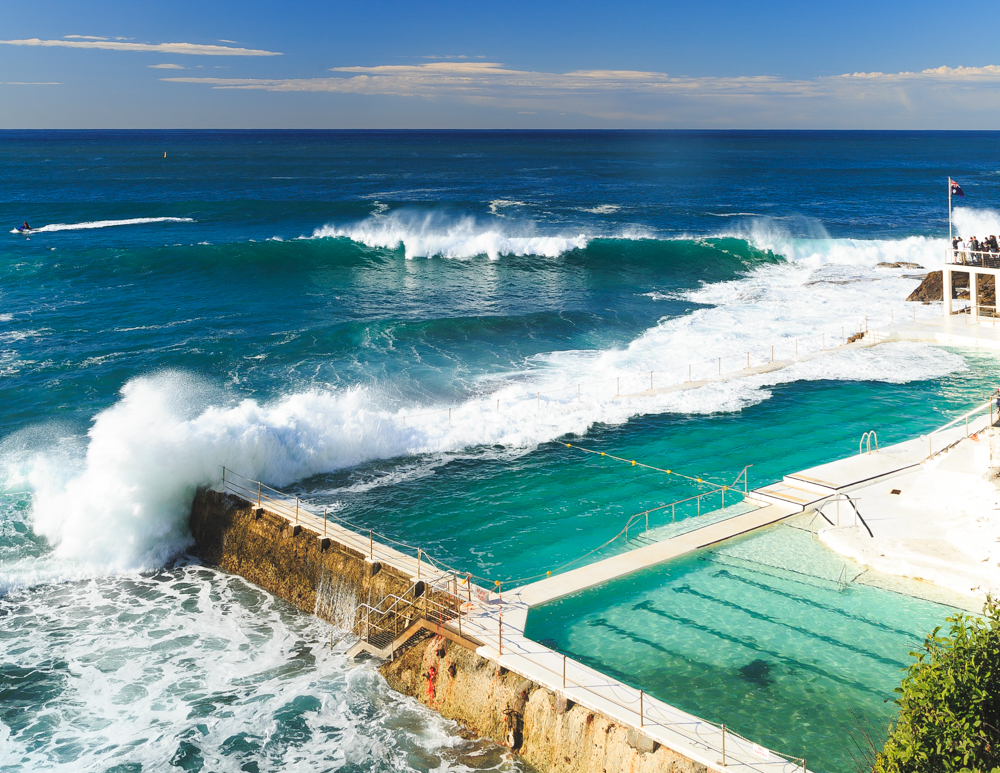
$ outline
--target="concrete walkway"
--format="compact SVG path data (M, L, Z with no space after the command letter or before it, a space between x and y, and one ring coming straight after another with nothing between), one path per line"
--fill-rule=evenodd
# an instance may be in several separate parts
M757 507L751 511L636 549L514 589L509 595L530 606L536 606L656 565L693 551L776 522L801 511L784 503L775 503Z

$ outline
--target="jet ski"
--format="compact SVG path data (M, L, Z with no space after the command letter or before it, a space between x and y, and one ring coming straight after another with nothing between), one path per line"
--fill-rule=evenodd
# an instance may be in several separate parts
M30 226L26 221L21 226L17 227L13 232L26 235L31 233L32 230Z

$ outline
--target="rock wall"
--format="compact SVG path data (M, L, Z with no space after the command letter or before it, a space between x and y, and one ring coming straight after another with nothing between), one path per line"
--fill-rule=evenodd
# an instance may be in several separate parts
M531 765L548 773L706 773L707 768L657 744L637 730L619 724L599 713L573 703L530 680L511 672L457 644L435 637L411 649L392 662L385 663L381 669L390 687L419 700L442 714L463 724L478 734L510 747Z
M190 518L190 528L201 558L224 570L239 575L300 608L346 630L354 630L362 623L354 613L358 602L376 603L390 593L403 597L413 584L409 577L394 568L368 562L362 554L333 540L323 540L314 532L289 525L284 519L266 512L256 518L250 504L243 500L209 490L200 490L195 497Z
M933 271L928 273L920 285L906 298L906 302L920 302L924 303L939 302L943 300L943 282L942 271ZM981 305L990 306L996 306L995 279L990 275L978 275L978 290ZM968 272L952 271L953 299L969 299L969 276Z

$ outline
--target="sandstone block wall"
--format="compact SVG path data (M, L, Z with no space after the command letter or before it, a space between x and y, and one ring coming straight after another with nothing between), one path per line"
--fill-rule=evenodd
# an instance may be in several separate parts
M240 499L209 490L199 490L192 506L190 525L200 557L224 570L238 575L297 606L341 628L359 633L356 629L364 620L354 613L359 602L375 604L390 594L404 596L413 583L409 577L390 566L377 566L366 561L364 555L333 540L322 541L313 531L291 527L284 519L266 512L256 518L250 504Z
M603 715L571 702L528 679L511 672L459 645L440 638L432 638L411 649L392 662L385 663L381 670L391 688L417 699L476 732L514 750L533 766L548 773L705 773L707 768L655 743L639 731L616 723Z

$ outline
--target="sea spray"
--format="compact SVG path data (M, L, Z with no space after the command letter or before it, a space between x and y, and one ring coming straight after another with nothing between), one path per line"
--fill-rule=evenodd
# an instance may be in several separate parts
M570 250L586 248L588 238L581 234L569 236L535 234L530 223L514 229L492 226L482 226L471 216L452 218L433 212L394 212L387 216L374 216L355 224L343 226L325 226L314 231L312 238L328 238L345 237L373 248L394 249L403 247L406 258L424 257L469 258L484 254L494 261L505 255L533 255L554 258Z

